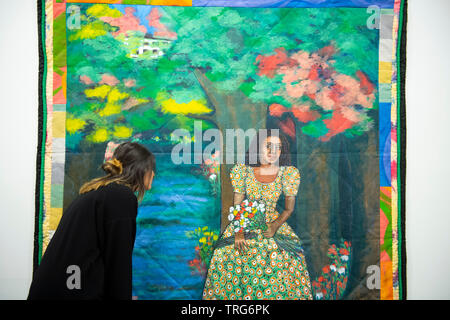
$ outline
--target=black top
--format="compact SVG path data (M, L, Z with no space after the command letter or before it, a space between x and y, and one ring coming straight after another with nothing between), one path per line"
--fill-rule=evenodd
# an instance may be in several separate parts
M78 196L65 211L34 275L30 289L28 299L131 299L132 285L132 253L136 234L137 198L129 187L113 183L106 186Z

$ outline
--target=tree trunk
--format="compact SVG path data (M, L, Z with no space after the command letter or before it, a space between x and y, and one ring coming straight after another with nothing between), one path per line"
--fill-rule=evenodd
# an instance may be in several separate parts
M372 130L363 136L365 148L360 150L357 156L353 157L350 162L355 176L353 183L355 192L358 190L355 200L356 209L352 218L352 233L353 237L352 246L352 254L351 277L348 284L348 299L379 299L380 295L380 289L368 289L367 284L368 275L367 268L372 265L379 265L380 250L379 239L380 202L379 197L379 165L378 142L377 130Z
M307 252L306 256L308 265L309 271L313 278L319 273L322 267L328 263L327 251L329 243L330 226L331 222L329 213L331 206L331 198L332 190L329 181L330 168L328 162L329 152L326 151L327 143L321 142L316 138L310 137L302 133L302 123L296 121L296 132L297 166L301 175L301 181L297 198L296 214L298 222L296 228Z

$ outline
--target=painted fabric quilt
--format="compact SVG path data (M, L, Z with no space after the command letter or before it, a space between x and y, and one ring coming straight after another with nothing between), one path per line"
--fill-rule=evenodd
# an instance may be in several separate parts
M101 165L122 141L135 141L144 145L156 155L157 171L152 190L147 193L139 207L133 262L133 297L140 300L217 299L372 299L393 300L406 299L405 205L405 101L404 97L406 25L406 0L256 0L252 1L200 0L39 0L38 5L40 64L39 138L37 166L34 265L36 269L65 209L77 195L82 183L102 175ZM278 130L291 163L282 167L272 184L258 181L251 166L245 165L242 158L256 133L267 129ZM273 238L265 238L260 231L253 234L248 254L240 255L231 239L240 214L250 220L258 213L266 223L274 219L284 210L286 197L295 199L294 211ZM235 192L245 194L245 208L231 208Z

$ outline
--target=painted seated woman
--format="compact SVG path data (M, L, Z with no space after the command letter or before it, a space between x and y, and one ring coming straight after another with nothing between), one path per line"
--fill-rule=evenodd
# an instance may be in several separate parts
M266 138L259 141L255 138L257 157L250 157L247 152L246 164L237 164L231 169L230 176L234 192L233 201L234 206L241 204L246 200L250 203L254 202L264 204L263 221L263 227L249 231L244 231L237 229L232 221L226 228L217 242L210 264L203 292L203 299L247 299L251 300L268 299L312 299L312 291L306 262L300 240L286 221L293 211L300 181L300 174L297 168L290 165L288 140L283 136L269 131ZM276 209L277 202L283 192L285 200L284 209L280 214ZM251 158L257 158L252 165Z

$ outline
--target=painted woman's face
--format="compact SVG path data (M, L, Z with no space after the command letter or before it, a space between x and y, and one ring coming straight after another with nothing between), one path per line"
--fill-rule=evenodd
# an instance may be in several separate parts
M282 147L280 138L275 136L271 136L266 138L264 142L261 146L261 159L260 157L261 164L278 164L278 161L281 154L281 147Z

